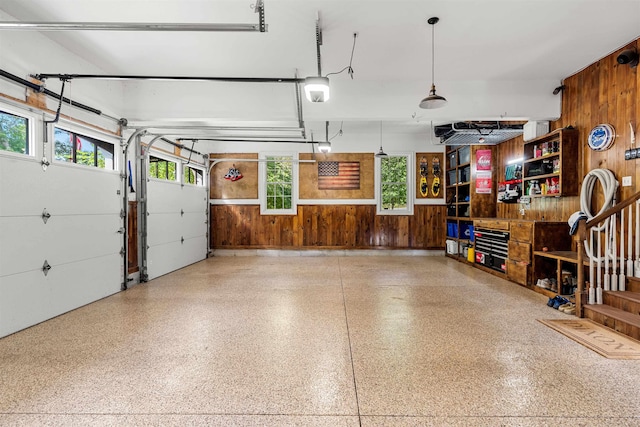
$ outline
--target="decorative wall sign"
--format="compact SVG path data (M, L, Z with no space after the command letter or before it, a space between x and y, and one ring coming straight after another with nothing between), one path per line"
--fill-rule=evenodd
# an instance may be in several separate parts
M492 178L491 171L478 171L476 175L476 194L492 194Z
M226 180L235 181L242 179L243 177L242 173L236 167L234 163L233 166L229 169L227 173L224 177Z
M492 165L492 150L476 150L476 169L479 171L491 171Z
M318 189L323 190L356 190L360 188L360 162L318 161Z
M615 139L615 130L612 125L606 124L600 124L592 129L588 137L588 144L591 149L597 151L603 151L608 149L612 146Z

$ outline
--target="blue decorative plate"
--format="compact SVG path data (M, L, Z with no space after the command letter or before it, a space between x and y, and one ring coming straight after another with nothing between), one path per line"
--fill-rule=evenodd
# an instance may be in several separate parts
M600 124L592 129L588 137L588 144L591 149L598 151L603 151L609 149L612 145L614 141L615 137L615 130L611 125L607 124Z

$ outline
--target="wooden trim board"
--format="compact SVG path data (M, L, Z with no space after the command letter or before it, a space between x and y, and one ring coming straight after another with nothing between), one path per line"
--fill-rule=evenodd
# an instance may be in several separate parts
M539 322L557 331L579 343L605 357L611 359L621 359L628 360L635 359L640 360L640 342L594 322L588 319L556 319L546 320L538 319Z

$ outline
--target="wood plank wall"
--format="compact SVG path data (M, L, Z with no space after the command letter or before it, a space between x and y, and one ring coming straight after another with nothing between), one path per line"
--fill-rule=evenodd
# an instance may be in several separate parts
M640 77L639 68L631 68L617 63L617 57L623 50L633 48L640 50L640 38L589 66L576 74L565 79L562 83L566 86L562 94L562 114L560 119L551 123L551 130L571 125L579 130L579 151L576 155L576 160L579 164L579 189L585 175L593 169L600 168L610 169L621 183L623 176L631 176L633 185L629 187L621 187L619 200L624 200L640 189L640 168L637 167L640 160L624 160L625 149L630 148L631 134L629 122L633 123L636 139L636 147L640 147ZM579 197L568 197L552 198L536 198L532 200L531 209L526 211L524 216L520 215L520 204L499 204L497 208L497 217L555 221L566 221L571 214L580 209ZM588 147L587 138L590 131L597 125L605 122L614 126L617 136L613 146L608 151L596 152ZM522 136L498 145L497 160L499 177L504 177L504 166L508 160L522 155ZM600 186L596 185L592 205L592 210L598 211L603 202Z
M248 248L276 248L291 249L320 248L343 249L388 248L419 249L443 249L445 240L445 226L446 206L415 205L413 216L376 215L376 205L299 205L297 215L261 215L259 206L251 205L211 205L211 243L213 249Z

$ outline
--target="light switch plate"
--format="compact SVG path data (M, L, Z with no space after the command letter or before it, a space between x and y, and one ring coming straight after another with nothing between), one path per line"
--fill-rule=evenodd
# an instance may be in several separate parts
M623 187L627 187L632 185L632 177L630 176L626 176L622 178L622 185Z

